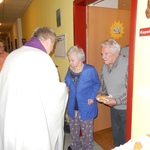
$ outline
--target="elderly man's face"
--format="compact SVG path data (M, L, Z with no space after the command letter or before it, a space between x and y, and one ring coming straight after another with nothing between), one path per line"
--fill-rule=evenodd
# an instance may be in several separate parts
M4 45L1 41L0 43L0 53L1 55L4 51Z
M101 55L104 63L110 68L111 68L113 64L119 55L119 51L111 52L110 48L108 47L110 46L103 46L101 50Z

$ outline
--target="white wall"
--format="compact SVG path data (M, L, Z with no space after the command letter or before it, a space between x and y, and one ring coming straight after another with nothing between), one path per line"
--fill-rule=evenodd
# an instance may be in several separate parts
M132 132L131 136L133 139L145 134L150 134L150 65L150 36L139 36L139 32L141 28L145 28L150 27L150 19L147 19L145 13L145 12L147 5L147 0L138 0L137 15L136 26L135 53L134 72L133 95L132 122Z
M21 20L19 17L14 24L12 28L10 33L10 37L12 45L12 50L16 49L15 38L17 41L17 48L21 47L22 45L22 29Z
M118 0L103 0L99 2L99 0L98 1L93 3L94 4L90 4L90 6L94 6L93 5L98 7L102 7L113 8L118 8Z

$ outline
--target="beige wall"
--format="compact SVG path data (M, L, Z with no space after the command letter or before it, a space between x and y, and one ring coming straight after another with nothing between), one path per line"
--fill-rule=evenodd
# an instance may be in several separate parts
M134 68L133 95L133 99L132 118L132 135L131 133L132 138L136 138L142 135L146 134L150 134L150 66L149 68L150 60L150 36L139 36L139 32L141 28L145 28L150 27L150 19L147 19L145 15L145 11L147 4L147 0L138 0L137 16L136 25L135 51Z
M66 52L73 44L73 40L74 42L73 35L73 0L67 0L63 1L57 0L33 0L33 1L25 13L22 17L22 24L23 38L25 38L28 40L29 40L34 29L40 26L46 26L50 27L55 31L57 35L66 34ZM67 59L66 57L64 58L54 57L54 55L52 55L52 59L53 59L56 65L58 65L58 69L61 77L61 80L64 81L64 78L66 74L67 69L69 64ZM57 27L56 20L56 10L59 9L60 7L61 15L61 26L59 27Z
M22 40L21 42L22 36L22 31L21 20L19 17L13 25L8 37L9 37L11 44L12 48L11 46L11 49L8 49L8 51L16 49L16 45L17 47L17 48L22 46ZM18 41L15 41L16 40Z

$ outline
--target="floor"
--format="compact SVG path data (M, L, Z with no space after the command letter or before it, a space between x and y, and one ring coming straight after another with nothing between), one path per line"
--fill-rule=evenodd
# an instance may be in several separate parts
M94 141L98 144L105 150L112 150L110 149L114 148L114 146L112 136L112 132L111 128L107 128L109 129L103 129L105 130L98 131L94 133Z
M110 149L114 148L114 146L112 136L112 129L110 128L106 129L100 131L94 132L94 140L97 144L103 148L103 150L112 150ZM67 146L68 148L68 146L70 142L69 142L67 139L68 143L64 145L68 145ZM64 148L64 150L66 150L67 149L66 146Z
M65 134L64 141L64 150L68 150L68 146L70 145L71 141L71 139L70 134ZM94 146L93 150L103 150L105 149L101 148L94 140ZM82 141L82 136L81 138L81 143ZM83 148L79 149L81 150Z

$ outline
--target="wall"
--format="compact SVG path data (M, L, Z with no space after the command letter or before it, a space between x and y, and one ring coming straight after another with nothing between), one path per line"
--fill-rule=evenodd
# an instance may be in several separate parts
M92 4L88 5L90 6L94 5L95 6L101 7L114 8L118 8L118 0L111 0L113 2L110 2L110 0L101 0L102 1L98 2L97 1Z
M144 36L140 36L140 29L145 28L149 28L147 33L149 33L150 29L150 19L146 18L145 12L147 5L147 0L138 0L137 13L136 24L136 28L135 43L132 44L135 44L134 59L134 71L133 90L133 97L132 104L133 102L132 113L132 131L131 129L132 134L131 135L133 139L145 134L150 134L150 118L149 120L150 114L150 71L149 67L150 61L150 34L148 34Z
M7 40L6 39L7 43L7 46L8 52L12 52L11 51L22 46L22 40L21 42L22 38L22 30L21 19L19 18L18 17L15 23L14 23L8 37L10 39L10 43L9 44ZM11 47L10 45L11 43Z
M22 22L23 38L26 38L26 40L29 40L34 29L40 26L46 26L50 27L55 31L56 35L66 34L66 52L73 44L73 40L74 42L73 35L73 0L66 0L62 1L56 0L34 0L30 5L26 12L25 13L22 17ZM58 64L58 68L61 78L61 80L64 81L64 78L66 74L67 69L69 65L67 58L63 58L55 57L52 53L52 58L54 61L57 66ZM61 26L59 27L57 27L56 20L56 10L59 9L60 7L61 17Z
M18 18L17 21L17 28L18 34L17 41L18 47L21 47L23 45L22 42L22 29L21 18Z

